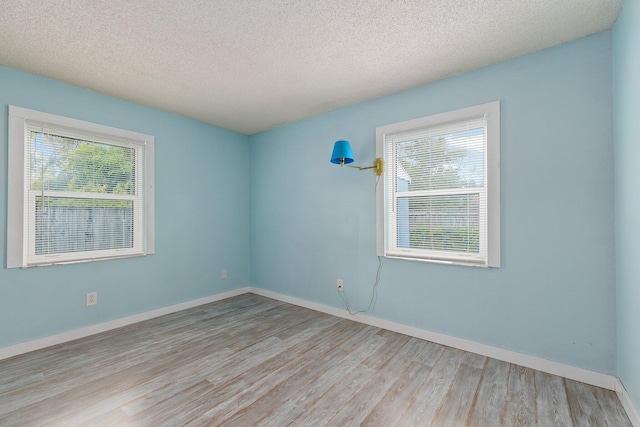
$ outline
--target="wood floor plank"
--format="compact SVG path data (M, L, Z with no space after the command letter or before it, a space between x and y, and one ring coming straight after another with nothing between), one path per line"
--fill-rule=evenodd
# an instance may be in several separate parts
M425 365L429 367L432 367L441 355L445 348L444 346L431 342L421 340L416 338L411 338L417 343L419 347L414 355L412 360Z
M339 335L329 333L324 330L335 324L335 318L322 318L311 325L305 330L281 342L281 352L254 368L248 369L239 376L226 378L227 385L231 380L233 385L237 385L236 389L230 391L228 395L224 394L225 389L221 386L218 387L218 394L212 404L219 410L226 399L231 399L246 389L249 385L254 384L288 362L300 356L303 352L311 349L315 346L321 346L325 342L341 339ZM236 360L231 350L227 357L215 358L211 362L207 359L202 361L196 369L186 366L183 373L179 371L180 379L174 380L170 378L166 380L161 380L160 385L169 384L168 387L175 386L175 382L193 381L193 378L205 378L218 375L220 371L219 367L229 360ZM122 408L130 415L134 414L160 403L164 398L166 393L164 389L154 388L146 395L127 404ZM352 329L349 333L354 333L357 331ZM321 334L320 338L316 338L316 334Z
M212 403L212 407L200 416L192 421L189 425L216 425L223 422L238 412L243 410L252 405L260 398L273 392L274 389L293 383L293 378L305 378L313 385L308 375L319 361L339 358L341 354L346 354L353 346L352 342L359 342L375 335L377 329L360 325L349 324L349 328L342 324L337 327L308 337L303 341L293 346L290 350L283 353L282 357L273 358L218 387L220 393Z
M413 396L416 395L423 385L425 376L429 374L430 368L420 363L411 361L407 369L396 380L391 386L385 395L372 409L367 416L362 422L362 426L378 426L383 427L399 425L410 403ZM325 405L330 406L332 401L327 401Z
M214 367L218 366L221 360L226 360L235 356L231 350L226 349L215 354L194 361L190 363L177 365L175 369L168 370L163 374L151 377L130 387L126 395L126 399L121 400L121 394L117 394L105 399L103 404L112 407L120 407L123 413L131 417L165 401L167 397L179 392L202 380Z
M409 349L405 347L410 340L408 336L382 330L377 334L384 339L384 345L362 362L362 363L375 371L380 371L396 357L403 357L408 360L409 357L413 356L413 352ZM401 349L403 349L402 356L398 354Z
M481 378L482 368L485 358L483 357L467 353L455 375L452 380L451 386L435 416L433 424L444 427L455 427L467 424L473 400Z
M338 380L333 382L330 388L313 388L289 401L271 417L262 421L258 426L263 427L275 427L294 424L300 425L319 426L327 424L329 417L336 414L342 408L348 406L347 402L354 396L359 395L371 376L376 375L374 370L359 363L355 368ZM335 405L335 402L342 402L342 405Z
M437 411L446 395L451 387L453 379L461 363L465 353L462 351L450 348L446 348L427 375L418 391L413 397L410 403L401 417L406 426L418 426L431 425Z
M155 340L142 351L135 352L130 350L118 355L113 352L113 346L104 347L100 353L103 359L100 365L101 369L97 369L91 364L85 363L67 370L53 377L49 376L47 381L43 382L44 386L55 384L53 388L43 388L40 384L34 388L29 387L22 391L28 391L27 402L22 396L22 403L30 403L28 412L29 416L40 413L44 416L47 412L48 407L57 407L51 404L60 401L64 403L75 400L76 395L80 398L85 394L84 387L87 383L92 382L95 388L102 390L102 398L109 396L110 387L120 388L125 387L131 387L131 378L142 378L153 375L164 370L163 361L174 359L182 353L189 350L193 346L194 352L203 350L201 346L205 345L210 354L217 345L209 343L202 335L195 337L182 335L180 350L170 352L164 351L176 343L165 337L161 340ZM0 408L6 405L10 406L14 396L4 394L0 400ZM136 334L137 326L127 330ZM95 340L86 340L100 342L100 337L96 335ZM183 363L187 363L189 359L181 358ZM43 402L43 396L48 396L47 402ZM272 306L268 303L264 309ZM95 353L91 348L88 353ZM40 406L45 409L39 411ZM125 382L118 379L124 378Z
M415 343L407 340L405 344L383 363L372 365L370 366L377 371L374 375L366 378L368 380L360 391L356 393L352 393L348 399L346 397L339 400L345 403L340 409L327 419L324 425L330 426L343 425L360 425L364 421L374 408L382 399L398 379L400 375L404 375L411 363L411 359L414 353Z
M0 361L0 426L92 426L300 426L317 425L344 426L514 426L518 425L563 426L632 426L615 393L484 357L251 294L245 294Z
M632 427L628 418L620 401L618 400L614 391L606 390L599 388L594 388L594 395L600 406L602 417L606 426L613 427Z
M536 399L537 413L537 420L544 420L544 425L551 427L562 427L571 425L572 421L563 380L560 377L540 372L535 372L535 382L537 393Z
M156 404L162 399L162 394L167 392L166 384L170 387L175 386L179 387L182 382L189 379L189 375L204 378L216 378L219 382L224 378L230 378L239 373L243 372L251 367L262 363L267 359L287 350L288 344L276 338L272 337L257 343L240 351L228 350L227 356L222 355L218 357L201 359L189 366L181 367L179 371L169 373L172 377L165 378L159 377L157 382L160 387L152 387L151 391L127 404L123 408L125 412L131 415ZM316 326L320 330L333 324L329 317L308 328L307 332L312 332ZM304 339L306 335L302 333L300 339ZM155 391L162 387L160 392ZM150 388L147 383L146 388ZM292 337L291 342L295 341Z
M483 368L482 379L477 389L470 416L467 424L471 427L498 426L502 425L502 414L506 402L509 371L511 364L493 359L487 359Z
M67 420L64 421L64 427L75 427L98 426L108 426L113 427L117 426L126 427L131 427L134 425L127 416L120 408L118 408L102 413L96 413L93 418L89 418L85 421L79 424L74 425L67 422Z
M424 379L429 373L431 367L445 350L444 346L417 339L412 337L402 351L398 353L397 357L408 362L404 372L397 376L387 392L375 406L371 408L362 421L362 425L377 426L395 425L401 420L401 416L410 404L413 397L423 385Z
M583 426L630 426L631 424L626 414L621 414L622 410L615 408L621 403L616 399L614 399L615 393L587 385L576 381L566 379L564 380L567 392L567 396L573 421L576 425Z
M582 383L576 381L564 379L572 419L576 425L585 426L597 426L598 416L600 412L600 407L595 397L593 388L589 387ZM600 425L605 425L603 419Z
M536 394L534 376L535 372L531 369L522 366L512 365L509 373L507 393L507 400L504 407L503 426L537 426Z
M89 384L84 380L77 386L71 388L72 378L67 379L64 383L67 387L61 392L55 391L55 382L48 385L52 388L46 390L51 396L45 399L41 398L34 402L0 417L0 426L18 418L23 425L35 425L38 418L43 418L50 424L65 416L75 422L79 415L74 409L79 406L84 407L101 404L114 395L120 395L145 380L161 374L178 359L184 364L200 357L199 353L190 351L191 349L183 345L178 354L166 353L160 356L155 356L153 361L149 359L145 359L144 363L138 363L121 370L117 370L110 375L104 375ZM207 347L198 346L199 351L214 351L216 344L211 344ZM87 393L90 389L94 393ZM41 388L39 393L44 393Z
M318 360L298 377L274 389L267 395L259 399L250 407L237 412L234 416L220 425L225 426L237 426L256 425L263 422L264 418L277 416L276 412L287 412L282 410L283 406L295 405L301 394L306 395L322 394L338 381L354 369L373 352L384 343L384 338L374 335L363 342L345 349L344 354L336 354L328 360Z
M299 405L297 413L303 412L295 421L291 419L292 423L303 425L358 425L371 412L371 408L385 396L386 392L406 371L419 345L408 337L396 334L390 334L386 331L380 331L377 335L386 339L383 345L361 364L369 369L363 372L357 370L337 383L319 399L304 406ZM342 405L335 405L334 402L342 402ZM348 411L343 410L348 407Z

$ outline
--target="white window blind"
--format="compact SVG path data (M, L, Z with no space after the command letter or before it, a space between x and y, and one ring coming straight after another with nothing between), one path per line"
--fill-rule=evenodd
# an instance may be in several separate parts
M490 241L499 247L499 230L490 230L489 184L489 169L497 166L489 162L489 113L477 108L471 110L463 110L465 114L448 114L407 122L383 129L379 136L388 170L385 176L383 216L384 256L466 264L484 266L497 265L495 257L489 263L489 251ZM495 201L490 213L499 217L499 201L496 210ZM490 240L490 231L495 235Z
M22 246L22 258L17 266L15 252L8 265L21 267L145 255L153 250L152 238L153 228L152 186L147 180L153 176L147 156L153 153L152 141L122 138L115 135L92 133L85 130L54 126L50 123L21 118L23 131L22 156L16 154L18 142L14 140L10 147L10 162L15 163L21 156L23 176L19 179L23 182L21 220L16 220L18 209L12 199L17 200L15 193L10 198L10 224L22 225L22 238L18 246L15 227L7 243L12 253ZM16 177L17 165L13 164L10 178ZM31 110L17 109L21 112Z

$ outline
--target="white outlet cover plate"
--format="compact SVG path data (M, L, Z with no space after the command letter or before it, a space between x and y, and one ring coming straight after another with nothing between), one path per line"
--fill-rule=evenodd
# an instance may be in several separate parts
M88 306L92 306L97 304L97 292L86 293L86 305Z

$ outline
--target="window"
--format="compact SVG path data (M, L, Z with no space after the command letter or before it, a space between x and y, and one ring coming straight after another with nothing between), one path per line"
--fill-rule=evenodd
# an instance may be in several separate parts
M154 206L153 179L154 138L151 136L21 108L9 106L9 169L7 267L25 267L146 255L154 252Z
M427 261L490 267L500 267L500 120L500 104L495 102L377 128L377 154L384 158L387 170L377 191L378 233L378 253L383 256Z

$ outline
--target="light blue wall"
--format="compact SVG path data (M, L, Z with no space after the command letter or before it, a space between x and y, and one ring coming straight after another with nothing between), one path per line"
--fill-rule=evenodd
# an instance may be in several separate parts
M640 407L640 163L640 139L638 135L638 124L640 120L640 1L627 1L614 28L613 35L614 105L615 163L617 292L618 336L618 375L637 407Z
M202 123L119 100L65 84L0 66L0 248L1 269L0 274L0 347L18 343L250 285L249 242L249 157L247 137ZM6 269L7 131L8 108L10 104L149 134L155 135L156 207L156 254L142 258L27 269ZM98 291L98 306L85 307L85 292ZM221 268L228 268L228 279L220 280Z
M616 374L616 299L615 295L611 33L606 32L581 40L249 137L0 66L0 143L0 259L6 259L6 227L7 105L11 104L156 135L156 254L143 258L21 270L0 269L0 347L250 285L341 308L342 304L335 290L336 278L344 279L347 293L355 309L367 306L377 264L375 253L375 180L372 173L339 168L328 162L335 139L350 139L358 164L370 164L375 156L375 127L495 100L502 100L502 268L490 270L385 259L374 316L609 374ZM639 379L633 376L631 363L640 353L632 328L640 319L620 303L620 375L637 400ZM99 306L84 307L84 293L98 290ZM631 154L617 157L617 165L634 160L631 142L619 145ZM631 277L621 289L630 298L638 298L638 289L630 285L637 276ZM616 188L628 195L635 174L627 166L629 177ZM625 245L628 260L639 251L632 240ZM618 275L633 267L622 257L618 267ZM615 33L631 32L632 26L619 23ZM631 43L617 42L618 50L631 49ZM229 269L229 279L220 280L221 268ZM639 107L630 100L629 115ZM616 130L620 136L626 128L618 123ZM624 56L638 64L637 54Z
M251 182L252 286L336 307L343 307L336 290L336 279L343 279L346 293L355 309L367 307L377 265L376 252L374 175L369 171L344 170L329 162L334 140L350 139L357 165L371 164L375 156L375 127L497 100L502 101L502 205L502 269L484 269L385 259L373 316L609 374L616 374L614 227L611 32L604 33L424 86L251 136L250 140Z

